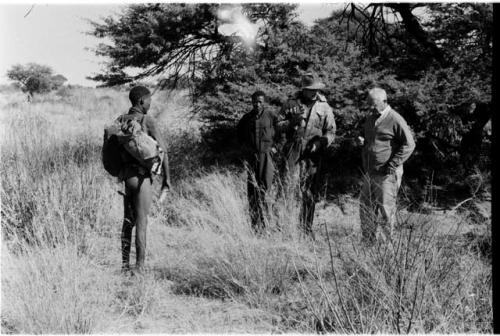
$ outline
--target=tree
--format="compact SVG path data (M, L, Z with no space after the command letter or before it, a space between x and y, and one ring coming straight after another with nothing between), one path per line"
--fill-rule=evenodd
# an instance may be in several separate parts
M52 90L56 90L60 88L67 80L67 78L62 75L58 74L50 77L51 89Z
M110 38L112 44L100 44L95 51L97 55L106 56L111 59L105 72L94 76L89 79L101 81L110 86L140 80L146 77L159 75L169 71L169 79L187 76L195 76L197 72L197 64L204 59L218 59L227 53L232 42L218 32L217 4L161 4L142 4L129 6L117 20L109 16L101 23L90 21L94 28L90 34L100 38ZM139 69L139 73L133 76L124 71L131 68Z
M363 5L359 5L352 3L346 6L340 18L347 21L347 25L352 24L356 25L355 36L359 31L361 34L361 40L371 54L387 56L393 56L397 53L405 52L410 54L414 54L425 61L418 63L430 64L433 60L442 65L447 65L447 60L443 50L439 48L435 42L421 24L418 15L413 12L417 9L421 9L427 5L423 4L407 3L374 3Z
M7 72L7 77L17 83L23 91L28 93L28 100L30 101L33 97L35 93L44 93L59 88L67 79L61 75L53 75L53 70L48 66L33 63L29 63L25 65L16 64Z
M166 82L175 83L182 78L189 78L192 82L207 73L216 71L223 61L230 59L244 47L243 41L235 36L222 34L219 29L224 20L219 14L224 5L214 4L159 4L150 4L130 5L118 18L108 17L101 22L90 21L94 29L88 33L100 38L107 38L112 42L108 44L101 43L95 51L97 55L108 57L110 60L104 72L88 78L101 82L109 86L140 80L147 77L160 75L167 76ZM284 25L287 21L287 15L296 5L249 4L243 6L243 10L253 22L262 20L266 26L273 25ZM138 70L136 75L129 74L133 69ZM213 66L207 68L207 62ZM204 68L199 67L203 64Z

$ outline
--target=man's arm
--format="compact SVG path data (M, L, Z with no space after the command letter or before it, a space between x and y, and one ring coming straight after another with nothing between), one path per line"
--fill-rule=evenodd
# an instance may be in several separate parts
M333 112L330 106L327 107L325 113L326 117L324 121L322 131L323 135L320 139L320 144L323 149L331 145L332 142L334 141L336 129L336 124L334 118Z
M237 138L240 145L242 145L246 143L245 134L245 123L246 115L244 115L239 121L237 124L236 128Z
M162 167L163 177L162 188L166 188L170 189L171 185L170 183L169 160L166 145L163 138L160 133L157 129L156 124L153 118L146 116L146 123L147 121L146 127L147 125L149 135L155 139L160 147L164 151L163 158Z
M250 122L249 120L251 116L247 113L241 118L237 125L237 135L238 141L240 145L240 149L244 159L248 158L249 155L253 152L251 136L249 134Z
M409 127L406 122L402 117L398 116L395 119L394 131L395 137L395 141L400 144L399 148L394 152L390 160L386 164L388 169L393 170L402 165L410 156L413 152L415 148L415 142L412 134Z

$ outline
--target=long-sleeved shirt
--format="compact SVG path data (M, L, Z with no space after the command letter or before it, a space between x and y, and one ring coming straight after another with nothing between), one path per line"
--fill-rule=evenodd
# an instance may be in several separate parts
M305 105L300 99L300 94L296 94L296 99L291 100L285 104L281 112L284 120L279 123L281 129L284 135L281 140L285 157L289 165L295 165L307 150L307 145L313 140L319 142L320 149L319 153L333 142L335 136L336 126L332 109L324 96L318 93L310 105ZM299 116L292 111L297 108L301 111Z
M244 147L245 154L258 153L266 153L270 151L275 142L276 130L278 126L278 116L271 111L265 110L259 114L253 110L252 111L244 115L237 126L238 137L240 142Z
M293 137L300 136L305 144L314 137L319 137L323 138L323 143L327 148L333 141L335 136L336 126L332 109L324 96L318 93L309 107L300 102L300 99L295 99L286 104L282 113L286 121L291 122L294 117L286 111L290 106L295 104L302 109L302 118L305 122L305 129L303 126L289 125L296 128L288 128L287 133L287 141L294 141Z
M365 172L371 172L377 171L385 166L395 170L400 167L410 156L415 148L415 143L410 129L402 116L392 109L390 109L382 116L378 113L373 113L368 116L364 126L365 141L362 153L363 165Z

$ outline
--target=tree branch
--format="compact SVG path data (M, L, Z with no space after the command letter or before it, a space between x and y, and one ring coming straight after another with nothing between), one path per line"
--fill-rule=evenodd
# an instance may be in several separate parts
M26 14L24 15L24 19L25 18L31 13L35 6L35 4L33 4Z

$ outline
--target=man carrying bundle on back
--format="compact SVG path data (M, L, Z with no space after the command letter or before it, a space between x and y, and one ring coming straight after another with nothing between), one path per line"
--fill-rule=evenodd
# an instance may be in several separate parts
M132 232L133 227L136 226L136 268L141 273L144 269L146 246L147 216L151 205L153 193L153 174L162 173L163 177L160 197L161 201L170 187L170 180L167 154L165 144L156 126L155 120L147 115L151 102L151 93L145 86L136 86L130 90L129 96L132 106L127 114L123 114L116 120L114 125L105 130L103 153L103 162L107 171L114 176L125 182L124 207L124 218L121 237L122 251L122 270L127 272L130 268L129 259L130 255Z

